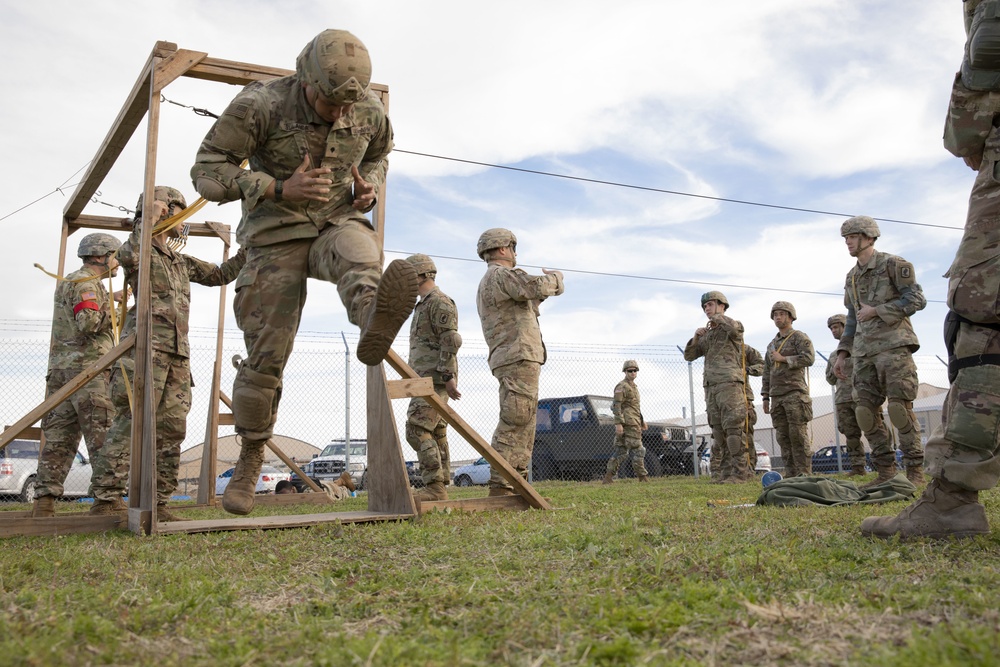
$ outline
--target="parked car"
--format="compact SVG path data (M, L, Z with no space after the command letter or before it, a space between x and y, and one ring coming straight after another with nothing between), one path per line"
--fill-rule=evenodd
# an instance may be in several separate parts
M20 502L34 502L35 490L40 442L36 440L27 440L15 439L0 451L0 496L16 496ZM88 497L92 474L92 468L88 459L78 451L65 481L63 498Z
M278 482L282 480L290 480L290 474L283 472L272 466L266 465L262 467L255 489L255 493L260 494L273 493ZM216 495L222 495L232 478L235 468L231 468L217 476L215 491Z
M367 468L367 441L363 439L350 439L350 459L349 468L346 462L347 449L343 439L331 441L311 462L312 466L310 476L320 480L325 479L333 480L339 477L347 468L354 482L359 488L364 486L362 479Z
M817 474L835 474L841 471L849 472L851 468L850 458L846 445L840 445L841 465L838 469L837 452L837 445L828 445L817 450L812 456L812 473ZM865 455L866 463L866 471L872 471L874 468L869 451ZM901 459L901 454L897 449L897 465Z
M460 487L466 487L476 485L485 485L489 480L491 473L491 467L484 457L481 457L473 463L460 467L455 470L454 484Z
M755 469L755 473L762 474L772 470L772 466L769 453L759 446L756 447L757 461ZM711 466L711 453L710 448L706 448L702 455L700 462L700 471L702 475L710 475Z

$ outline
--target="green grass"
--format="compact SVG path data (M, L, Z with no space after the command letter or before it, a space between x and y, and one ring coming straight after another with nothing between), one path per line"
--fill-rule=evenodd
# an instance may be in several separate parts
M47 538L13 538L0 541L0 664L13 665L495 665L962 665L1000 664L1000 533L965 541L877 542L860 537L857 526L866 515L898 513L904 504L826 508L709 507L709 501L754 502L760 484L721 486L688 479L658 478L648 484L542 483L536 487L560 509L549 512L433 513L414 521L267 531L139 537L126 532ZM998 494L982 494L992 523L1000 526ZM365 508L364 497L334 505L337 510ZM191 518L223 517L221 510L191 510ZM484 496L481 489L451 490L452 497ZM315 512L317 506L298 506L288 512Z

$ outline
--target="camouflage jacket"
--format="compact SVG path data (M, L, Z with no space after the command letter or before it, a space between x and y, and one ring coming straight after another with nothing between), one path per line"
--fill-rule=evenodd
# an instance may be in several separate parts
M963 85L960 74L956 74L944 130L944 147L957 157L969 157L985 155L987 159L996 160L1000 155L1000 141L996 137L990 138L994 128L994 120L1000 113L1000 92L982 91L972 91Z
M483 332L489 348L489 365L492 370L508 364L520 361L533 361L544 364L547 356L538 321L539 303L550 296L561 295L564 290L563 280L558 275L552 274L533 276L520 269L507 267L490 262L478 288L476 301Z
M749 381L749 376L761 377L763 373L765 364L764 359L760 352L750 345L744 345L745 369L746 374L744 378L745 384L745 393L748 405L754 402L755 396Z
M443 385L442 373L456 376L458 371L456 354L461 344L461 339L458 335L458 322L457 309L453 301L436 286L415 305L410 330L409 366L422 377L432 377L436 385Z
M848 310L845 329L837 349L859 357L872 355L895 348L906 347L913 353L920 347L909 317L927 305L921 286L915 282L915 271L912 264L897 256L876 251L865 266L857 264L848 272L845 284L845 304ZM857 313L862 304L876 307L879 316L862 323L857 320Z
M259 247L291 240L316 237L332 218L354 212L352 167L357 166L362 177L380 191L384 185L388 164L387 157L393 146L391 124L379 99L373 94L354 105L349 113L331 125L319 117L308 103L301 84L294 75L268 81L251 83L236 96L208 133L200 147L191 174L195 186L203 195L221 186L227 191L223 201L242 200L243 216L237 230L237 240L242 247ZM312 167L327 167L333 171L325 177L333 181L328 202L277 202L261 197L275 179L288 179L301 164L305 155L310 155ZM239 167L245 158L249 160L249 171Z
M643 420L640 410L640 393L634 382L624 379L617 384L614 391L614 397L612 408L616 424L620 424L624 426L641 428Z
M190 307L190 281L211 287L227 284L235 280L245 261L245 252L242 248L236 255L219 266L173 251L161 242L154 241L151 253L150 291L151 295L151 336L153 349L184 357L190 357L188 336ZM129 238L120 248L117 255L133 294L138 295L138 276L140 227L136 226ZM121 338L133 334L136 327L136 306L128 311Z
M835 386L834 401L836 405L854 402L852 391L852 383L850 379L853 374L853 361L851 357L846 357L844 371L849 380L842 380L837 377L834 372L834 367L838 358L836 351L828 357L825 373L826 380L831 386Z
M768 398L772 396L782 396L794 392L809 393L807 373L806 369L815 363L815 351L811 340L805 333L793 329L784 336L779 332L768 345L764 355L764 372L762 378L762 398ZM785 356L786 360L782 362L772 362L772 353L776 351Z
M703 384L705 387L726 382L744 382L746 373L744 359L743 325L738 321L723 315L717 315L713 321L716 325L703 336L696 336L689 340L684 351L684 359L690 362L704 356Z
M57 285L54 297L53 316L48 366L49 370L84 370L113 348L110 308L111 300L107 290L102 284L99 272L93 267L85 266L79 270L72 273ZM87 279L80 282L73 282L80 279Z

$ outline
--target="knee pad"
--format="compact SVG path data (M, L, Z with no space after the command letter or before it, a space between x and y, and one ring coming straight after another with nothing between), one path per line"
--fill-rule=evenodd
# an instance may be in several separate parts
M868 433L874 430L876 425L875 412L872 405L866 401L859 401L855 407L855 415L859 426L864 433Z
M888 412L890 421L897 429L901 434L906 433L913 429L913 423L910 414L912 406L912 402L908 401L902 401L898 399L889 399Z
M235 426L239 434L248 440L266 440L271 437L276 400L281 383L280 379L254 371L242 364L238 372L234 384L232 404Z
M418 453L421 449L421 443L426 440L433 440L429 431L408 421L405 426L405 438L408 444Z
M368 228L364 228L359 225L346 228L337 235L334 244L335 251L339 257L355 265L370 265L379 266L381 254L375 233Z

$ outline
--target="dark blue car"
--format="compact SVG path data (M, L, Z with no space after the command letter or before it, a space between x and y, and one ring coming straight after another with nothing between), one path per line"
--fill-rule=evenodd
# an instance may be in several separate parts
M830 445L817 450L812 457L812 474L838 474L837 445ZM848 451L846 445L840 445L842 472L849 472L851 467ZM870 452L865 452L866 465L866 472L874 471L875 467L872 461ZM900 470L904 469L901 450L895 450L897 466Z

